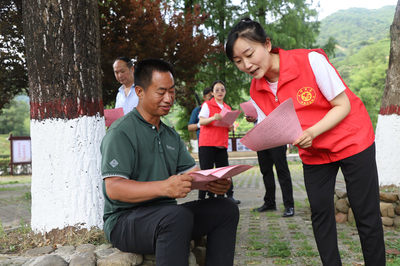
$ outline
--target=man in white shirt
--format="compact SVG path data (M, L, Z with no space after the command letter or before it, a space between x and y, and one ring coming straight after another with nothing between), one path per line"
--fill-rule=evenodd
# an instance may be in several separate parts
M122 107L125 115L138 105L138 97L135 92L134 75L134 70L133 61L126 57L119 57L114 61L113 66L114 74L118 82L122 84L118 91L116 98L116 102L115 107L116 108Z

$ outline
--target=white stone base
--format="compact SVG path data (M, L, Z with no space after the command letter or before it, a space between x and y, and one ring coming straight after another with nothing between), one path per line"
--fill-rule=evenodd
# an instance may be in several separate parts
M31 190L32 194L31 225L33 230L37 232L48 232L52 229L78 225L83 228L97 227L102 228L103 224L102 220L104 199L102 193L100 166L101 161L100 144L105 132L105 124L104 117L97 116L91 117L86 116L71 120L49 119L43 121L31 120L32 158L32 179Z
M379 179L380 185L400 185L400 116L395 114L390 115L379 115L377 124L376 133L376 139L377 163L379 175Z

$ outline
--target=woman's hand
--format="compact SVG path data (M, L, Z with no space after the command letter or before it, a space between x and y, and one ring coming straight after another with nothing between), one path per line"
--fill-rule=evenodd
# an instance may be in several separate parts
M215 113L213 116L214 120L220 120L222 117L220 113Z
M312 146L312 142L315 137L313 135L311 131L312 130L306 129L308 130L303 131L302 135L293 143L293 145L297 145L301 148L306 149L304 148L308 148Z
M313 139L331 129L339 123L347 116L351 109L350 101L344 91L336 96L330 103L332 107L325 115L321 120L309 128L303 131L302 135L292 144L297 145L301 148L308 148L312 146Z

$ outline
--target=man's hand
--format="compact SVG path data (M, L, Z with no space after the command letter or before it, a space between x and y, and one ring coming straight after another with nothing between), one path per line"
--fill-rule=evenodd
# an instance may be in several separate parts
M191 191L192 182L193 178L189 175L187 174L183 174L181 175L174 175L165 180L165 196L172 198L182 198L186 197L189 192Z
M226 179L218 179L215 181L209 182L206 186L207 190L215 194L221 195L227 192L230 187L232 182L230 177Z

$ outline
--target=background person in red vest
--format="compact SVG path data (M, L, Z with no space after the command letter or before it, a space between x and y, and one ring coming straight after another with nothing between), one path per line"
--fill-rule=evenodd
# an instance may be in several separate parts
M199 115L200 126L199 147L199 157L200 167L202 170L209 169L216 167L221 167L229 165L227 152L229 133L230 128L224 127L214 126L214 121L222 119L220 113L224 107L230 110L232 108L223 101L226 94L225 86L223 82L217 79L212 85L213 98L210 100L203 103ZM240 201L233 198L233 184L226 194L228 198L235 202L236 204L240 204ZM210 198L214 197L213 193L199 190L199 200L205 199L207 193Z
M340 167L345 179L349 202L354 213L363 253L365 265L385 265L385 249L379 203L379 187L375 156L374 131L368 114L362 102L345 84L335 69L329 62L326 55L322 49L299 49L293 50L273 49L271 41L259 23L246 18L233 27L228 36L226 51L228 58L242 71L253 77L250 89L250 95L258 109L267 115L282 102L289 98L293 99L294 105L303 130L302 134L293 144L299 146L299 153L303 162L304 180L312 212L311 216L314 234L323 265L342 265L338 249L334 204L334 192L337 173ZM271 88L273 84L277 85L275 91Z

